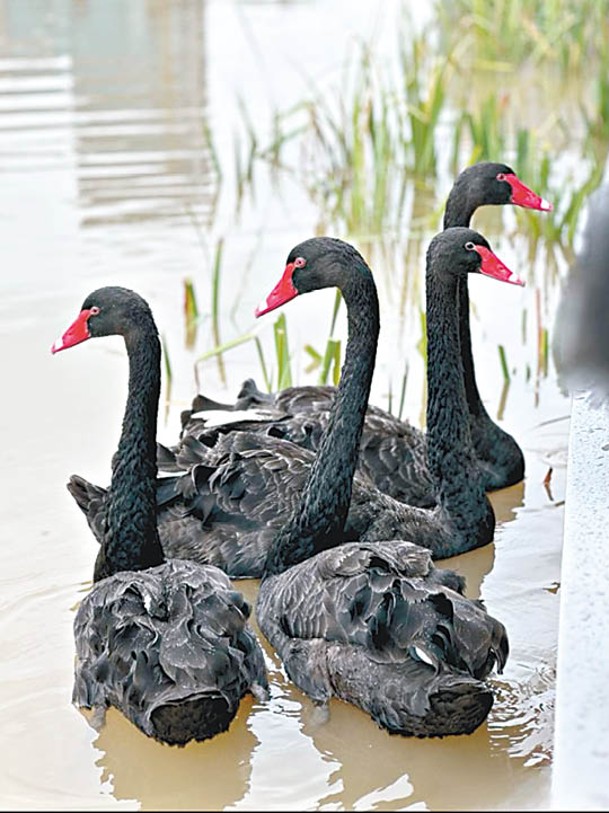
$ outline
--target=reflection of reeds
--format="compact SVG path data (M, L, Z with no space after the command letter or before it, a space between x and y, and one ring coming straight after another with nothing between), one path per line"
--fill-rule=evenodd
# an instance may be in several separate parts
M537 324L537 378L543 377L547 377L548 369L548 356L549 352L548 329L544 326L541 308L541 292L538 287L535 292L535 297Z

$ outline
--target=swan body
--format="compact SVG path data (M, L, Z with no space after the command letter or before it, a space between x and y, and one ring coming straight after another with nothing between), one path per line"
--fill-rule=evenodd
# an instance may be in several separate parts
M248 603L232 588L229 578L217 568L180 560L171 560L147 570L119 572L98 582L81 603L75 618L76 665L72 700L76 706L103 711L110 706L116 707L147 735L167 744L184 745L189 741L207 739L227 729L235 715L242 697L250 691L259 701L265 698L267 688L263 655L247 622L251 611Z
M383 492L411 505L433 507L438 500L426 461L427 439L425 432L379 408L369 404L361 442L359 468ZM251 377L243 383L234 404L221 404L201 395L196 396L190 409L182 413L182 437L189 434L197 436L208 418L209 410L243 411L264 408L269 416L267 425L262 425L259 418L249 426L242 420L237 428L246 428L286 439L315 451L325 428L336 390L330 386L310 386L290 387L275 393L263 393ZM477 387L469 326L469 299L466 275L458 285L459 340L472 441L486 491L490 491L511 485L523 479L525 467L523 453L515 439L492 420L485 409ZM489 162L480 162L461 171L446 202L443 227L468 226L478 206L511 204L544 211L552 210L552 205L526 187L508 165Z
M97 509L91 526L100 545L94 572L94 585L79 605L74 622L76 653L73 701L78 707L93 709L101 720L108 706L115 706L145 734L169 745L184 745L191 740L204 740L226 730L236 713L241 699L248 692L261 699L266 695L268 684L262 650L249 623L250 607L241 594L234 590L226 573L212 566L165 558L158 535L156 512L156 420L160 387L160 343L149 305L133 291L117 287L100 288L88 296L76 321L52 347L54 353L96 336L118 334L124 337L129 357L129 392L118 450L112 460L112 480L109 490L91 488L91 498Z
M180 474L159 478L157 482L157 511L159 535L165 555L216 565L234 578L261 578L272 539L298 503L316 453L291 442L246 431L214 434L209 430L199 438L189 437L177 454L161 447L168 467ZM435 558L446 558L458 549L463 538L440 508L422 509L406 505L384 494L358 471L354 478L352 500L346 525L334 533L335 545L355 539L373 540L392 538L409 538L430 549ZM107 490L73 474L67 487L85 515L97 539L103 526ZM473 526L464 543L472 548L485 544L493 537L494 519L489 513L487 522L479 528ZM484 504L485 515L492 510Z
M414 736L439 736L471 733L486 717L494 701L491 688L484 680L495 666L501 672L508 656L507 636L503 624L488 615L482 603L465 598L461 593L463 586L455 572L434 568L428 551L411 543L395 540L370 544L348 543L316 555L280 574L266 576L261 584L255 610L265 636L280 655L290 679L318 704L327 704L333 696L354 703L390 732Z

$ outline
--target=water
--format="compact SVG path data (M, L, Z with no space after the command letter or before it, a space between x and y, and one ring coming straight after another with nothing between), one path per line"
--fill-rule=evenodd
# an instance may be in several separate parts
M479 383L487 406L518 439L526 454L527 480L492 497L499 522L494 544L449 562L467 576L469 596L480 596L508 628L512 653L504 674L494 679L498 698L487 722L470 737L415 741L389 736L359 710L334 701L328 723L317 719L312 704L290 684L270 649L266 647L273 694L267 705L246 699L229 731L209 742L173 749L149 740L112 709L100 733L70 704L73 656L72 622L78 601L89 587L96 548L85 522L64 487L72 471L105 485L125 403L127 366L121 341L109 338L52 358L49 346L76 315L86 294L105 283L131 286L150 301L173 366L170 392L165 381L159 433L165 443L177 438L180 411L197 391L193 362L211 346L212 259L218 240L224 240L219 311L222 342L256 329L271 360L273 318L254 324L253 307L277 280L291 245L313 234L318 214L300 184L288 178L277 192L262 169L238 213L232 139L240 124L239 93L264 126L267 111L299 101L312 82L330 82L338 76L348 44L374 31L379 43L392 43L395 3L350 2L348 18L341 2L279 2L64 0L45 2L5 0L0 4L0 237L4 257L0 277L0 345L4 383L0 427L3 454L0 565L0 804L3 809L319 809L326 810L543 809L548 803L565 474L569 403L559 392L552 367L546 376L537 373L534 314L540 289L544 320L551 319L557 294L533 281L524 291L477 278L472 286L474 340ZM417 302L403 297L407 282L392 271L401 264L405 246L398 241L391 249L370 248L382 303L383 323L372 401L386 406L388 387L398 392L407 351L410 360L405 412L418 424L423 402ZM296 380L314 381L301 348L307 342L323 349L330 322L334 293L321 291L286 307ZM198 366L199 383L210 396L229 401L248 374L263 382L257 354L251 342ZM527 251L516 235L513 213L477 214L474 225L490 235L498 254L527 278ZM203 319L194 348L184 348L183 279L193 278ZM496 345L504 344L513 378L504 392ZM225 171L220 185L203 123L210 127ZM253 602L256 582L240 582L239 586ZM421 258L412 272L422 285ZM336 334L344 337L345 323L341 313ZM523 313L529 331L522 337Z

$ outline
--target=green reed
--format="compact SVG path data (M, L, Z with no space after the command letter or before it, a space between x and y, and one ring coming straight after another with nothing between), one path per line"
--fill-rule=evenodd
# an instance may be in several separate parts
M437 167L437 132L446 99L446 75L450 68L450 58L437 60L431 52L427 37L423 35L414 39L402 38L399 55L403 89L406 102L406 114L409 127L404 130L403 147L408 158L408 172L417 177L435 176Z
M400 383L398 407L396 415L401 421L405 404L409 367L408 360L405 361L405 370ZM391 378L388 383L387 402L387 410L389 413L393 413L393 390Z
M292 385L292 378L287 329L287 322L285 314L282 312L273 325L273 329L278 375L277 389L281 390Z
M477 61L492 65L501 62L522 64L527 60L534 62L550 60L559 66L563 73L585 67L588 59L604 50L608 27L606 4L597 0L456 0L451 3L436 2L435 11L446 43L460 42L467 37L469 41L469 49Z
M248 192L254 200L257 162L264 161L278 174L289 173L316 204L318 223L346 237L375 240L404 233L406 202L413 202L407 227L415 225L420 242L440 214L431 195L443 170L456 175L465 165L480 160L506 161L525 182L555 205L551 214L514 208L518 233L527 238L530 264L546 286L557 281L565 259L569 262L588 194L601 180L609 136L609 86L607 22L597 0L457 0L451 4L437 2L430 28L414 38L406 31L398 32L397 73L389 74L370 46L361 46L348 58L340 80L322 91L317 87L287 110L275 110L263 133L259 120L240 99L241 129L234 151L238 209ZM555 95L547 94L548 114L523 103L523 83L531 80L531 65L548 68L549 77L586 67L593 95L567 116ZM245 341L255 341L266 389L271 390L273 378L256 331L222 344L220 334L219 299L222 240L216 247L212 280L212 334L215 347L197 360L218 356ZM338 382L341 347L333 335L341 301L337 292L329 336L320 352L307 341L303 349L310 359L305 372L317 372L320 383ZM287 322L283 314L272 327L279 388L292 384ZM548 330L542 325L537 334L537 375L547 374ZM416 301L421 291L408 282L408 268L415 267L419 258L406 257L400 295ZM419 309L421 337L416 347L426 362L425 312ZM499 345L499 358L505 387L510 380L506 349ZM576 169L572 175L557 171L565 154ZM408 367L407 362L399 399L399 416L404 405ZM390 410L397 398L390 381L388 396ZM484 92L473 89L473 67ZM526 343L526 314L521 326Z
M500 344L498 347L501 369L502 371L504 382L509 382L511 378L507 362L506 352L504 346Z
M311 359L309 365L305 368L305 372L310 373L319 368L318 384L323 385L327 384L330 377L333 386L337 386L340 378L341 360L341 341L330 338L326 341L326 345L323 355L310 344L306 344L303 349L308 354Z
M184 290L184 301L185 339L185 344L188 349L192 349L195 345L199 318L199 313L197 304L195 291L192 279L187 278L183 280Z
M262 344L258 336L255 336L254 338L263 377L265 387L268 393L272 390L272 381L270 375L269 375L263 348Z
M172 381L173 381L171 361L170 362L169 352L165 335L161 333L161 344L165 375L166 382L165 401L165 422L168 417L171 397Z
M401 174L403 167L399 113L384 88L382 77L378 75L367 51L363 48L359 61L349 68L343 87L333 93L314 100L308 105L309 125L305 138L307 159L304 178L311 196L327 213L332 221L343 224L349 233L377 233L385 227L389 214L394 217L393 224L400 213L388 204L392 202L399 206Z
M507 139L505 113L506 102L496 94L492 94L483 100L478 110L472 111L464 111L458 119L454 127L452 167L455 176L460 170L461 163L458 159L463 150L463 141L467 138L471 146L471 152L468 163L473 163L483 160L496 160L497 156L506 155L506 143Z

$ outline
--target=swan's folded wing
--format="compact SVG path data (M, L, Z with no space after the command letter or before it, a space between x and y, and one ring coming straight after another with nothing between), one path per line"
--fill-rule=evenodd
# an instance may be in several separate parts
M424 433L410 424L399 420L393 416L379 411L379 413L367 413L360 446L359 467L375 484L380 491L408 504L423 507L433 507L435 504L433 483L426 462L426 439Z
M151 716L159 706L204 696L222 696L234 713L242 695L249 689L260 695L268 686L262 651L248 622L249 605L232 587L227 577L215 569L195 566L188 562L174 561L146 571L118 573L97 583L81 604L75 618L74 631L77 650L73 702L84 707L115 705L147 733L153 734Z
M495 661L502 663L503 627L488 615L480 603L469 601L442 583L455 577L444 578L433 566L428 551L409 543L389 542L366 545L349 543L318 555L278 577L267 597L264 584L260 591L268 605L263 612L266 617L273 617L281 635L291 639L320 639L360 646L366 650L370 658L380 663L396 663L413 657L437 668L439 663L446 663L477 676L488 673Z
M162 546L167 555L216 565L236 579L261 577L270 544L276 533L295 509L313 456L300 447L271 439L265 439L254 433L217 434L214 444L208 445L192 437L187 440L181 453L188 461L185 473L181 476L166 479L162 486L163 502L159 505L158 524Z

